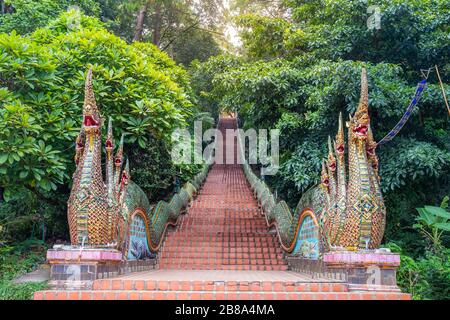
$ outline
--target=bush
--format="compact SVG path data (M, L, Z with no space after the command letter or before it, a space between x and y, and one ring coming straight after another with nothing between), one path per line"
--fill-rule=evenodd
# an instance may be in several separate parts
M0 300L27 300L32 298L32 294L36 291L45 289L47 286L46 282L40 283L33 283L15 284L11 281L17 277L35 269L39 264L45 261L46 246L44 246L42 242L34 240L30 240L19 243L14 246L6 246L0 247Z
M426 299L427 300L446 300L450 299L450 249L445 249L438 255L429 251L423 257L416 260L405 254L403 250L393 242L386 245L394 252L401 254L401 264L397 272L397 282L402 291L412 294L413 299L418 300Z
M13 13L0 15L0 32L6 32L8 33L14 30L20 34L24 34L32 32L37 28L46 26L49 21L57 17L62 12L75 5L89 15L98 15L100 12L100 8L96 0L41 0L37 1L33 0L13 0L12 2L14 9Z
M65 233L66 218L65 207L70 189L71 174L74 170L73 158L74 152L74 141L81 125L84 84L87 69L92 65L94 72L94 88L101 113L104 117L112 116L115 136L117 143L121 134L126 134L125 143L137 147L135 157L154 158L149 174L152 179L171 166L169 156L162 150L170 148L172 131L176 128L187 126L187 121L196 111L191 100L187 72L176 64L156 47L148 44L129 44L107 31L99 20L81 15L80 25L75 28L68 23L80 12L70 11L49 23L47 27L38 29L28 36L20 36L14 32L0 35L0 182L4 199L14 201L9 205L0 204L0 218L16 216L14 204L22 195L31 193L28 212L21 214L24 218L37 213L49 228L48 235L57 237ZM159 142L160 148L147 150L150 136ZM155 185L161 182L163 188L167 187L167 175L150 182Z

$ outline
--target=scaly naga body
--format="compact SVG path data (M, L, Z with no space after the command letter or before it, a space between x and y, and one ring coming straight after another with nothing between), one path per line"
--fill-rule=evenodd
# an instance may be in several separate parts
M170 204L160 200L155 210L151 210L149 201L146 195L140 187L131 181L128 160L123 167L123 135L120 141L117 153L114 158L114 142L111 118L109 121L106 144L106 182L103 181L101 162L102 142L101 135L102 121L93 92L92 81L92 70L89 70L86 82L82 129L76 140L76 150L75 161L77 166L73 178L73 184L68 204L68 217L71 241L72 245L105 246L113 247L123 252L128 259L142 259L150 257L150 251L157 252L168 224L175 224L182 208L186 206L195 191L195 187L188 183L182 190L173 197ZM201 176L196 178L195 183L200 184L206 173L203 172ZM142 239L131 236L136 230ZM135 252L133 256L127 254L131 250ZM136 240L140 243L130 243Z
M315 238L319 241L315 251L326 251L338 247L354 250L361 249L374 249L379 247L384 233L386 212L379 183L378 168L378 161L375 151L376 146L370 127L370 120L368 112L368 88L366 70L363 68L361 79L361 96L359 104L355 113L348 123L348 177L346 172L345 159L345 148L344 125L340 114L338 131L334 144L329 137L328 146L328 159L322 163L321 183L305 192L293 213L284 201L276 203L273 197L267 196L268 188L262 182L258 181L248 168L244 167L247 176L259 199L266 214L269 225L276 225L283 249L289 253L296 254L301 254L302 241L311 243ZM303 224L308 217L308 227L304 231Z
M370 118L368 112L368 87L366 72L363 68L361 84L361 98L356 112L348 123L348 143L349 173L346 194L346 212L340 210L336 217L336 223L332 223L329 230L323 231L335 234L335 238L331 240L331 245L348 248L373 249L379 247L384 233L386 211L380 189L378 173L378 161L375 152L376 143L374 142L370 126Z

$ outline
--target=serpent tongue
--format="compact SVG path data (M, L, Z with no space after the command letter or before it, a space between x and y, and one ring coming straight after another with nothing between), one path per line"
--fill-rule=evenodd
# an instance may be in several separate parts
M360 125L353 131L361 135L366 135L368 131L368 127L364 125Z
M98 124L98 123L92 116L88 115L87 114L84 118L84 124L86 127L97 126Z

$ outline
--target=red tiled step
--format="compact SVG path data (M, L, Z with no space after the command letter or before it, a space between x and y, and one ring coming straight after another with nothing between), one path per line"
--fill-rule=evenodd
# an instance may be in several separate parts
M249 270L253 271L257 270L262 271L282 271L288 270L288 266L283 264L263 264L259 265L255 264L239 264L232 262L224 262L226 263L211 261L185 261L173 263L171 262L164 262L160 264L158 269L162 270L166 269L175 270L179 269L182 270Z
M240 264L232 262L199 261L197 262L188 261L187 262L177 263L164 263L159 266L159 269L162 270L166 269L175 270L179 269L182 270L229 270L248 270L271 271L275 271L286 270L289 268L285 265L280 263L276 264Z
M125 290L99 290L97 291L44 291L36 292L34 296L34 300L410 300L410 295L402 293L382 292L373 293L367 292L270 292L236 291L232 292L198 291L147 291Z
M325 282L305 282L283 281L191 281L170 280L166 281L160 280L108 279L102 280L95 280L93 290L144 290L151 291L160 290L165 291L169 290L178 291L239 291L274 292L347 292L348 288L347 284L337 282L333 283Z
M242 259L207 257L198 257L189 256L185 257L176 257L164 258L164 262L168 264L184 264L186 263L212 265L210 264L218 265L222 264L223 265L285 265L284 260L280 259Z
M164 246L164 252L201 252L206 251L211 253L215 252L220 253L224 253L247 254L281 254L282 252L280 248L263 248L259 247L249 248L235 247L213 246L186 246L186 244L182 246Z
M239 253L241 254L231 253L233 254L225 253L220 253L204 251L194 252L174 252L166 251L160 256L168 259L187 258L212 259L235 259L243 261L251 259L252 260L256 259L257 260L278 260L283 261L283 258L281 254L247 254Z

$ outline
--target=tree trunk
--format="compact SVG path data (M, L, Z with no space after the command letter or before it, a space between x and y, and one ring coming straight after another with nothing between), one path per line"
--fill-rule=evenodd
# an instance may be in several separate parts
M13 7L14 6L5 4L4 0L0 0L0 8L1 12L0 13L2 14L13 13Z
M152 43L156 45L157 46L159 46L161 37L161 26L162 28L161 13L162 9L161 7L161 3L158 1L156 5L154 19L154 28L152 38Z
M135 33L133 41L135 42L138 41L138 42L142 41L146 14L147 14L148 7L148 3L146 3L140 8L137 19Z

